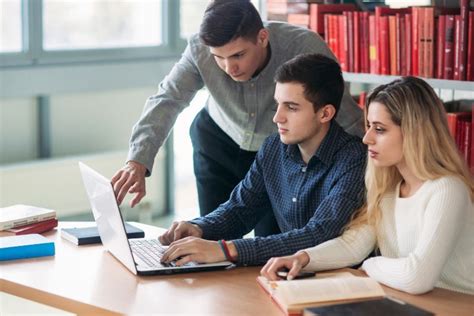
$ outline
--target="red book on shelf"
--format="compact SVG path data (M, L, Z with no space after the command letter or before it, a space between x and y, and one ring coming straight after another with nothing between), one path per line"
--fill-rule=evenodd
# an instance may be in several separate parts
M424 62L424 76L427 78L433 78L434 76L434 16L434 7L425 7L424 10L424 53L424 58L423 56Z
M445 33L444 56L444 66L443 79L453 79L453 75L454 53L455 31L455 15L446 15L446 29Z
M420 75L419 68L419 36L420 12L420 8L412 8L412 63L412 76L416 76Z
M383 49L381 45L382 45L382 41L388 42L388 38L383 39L383 34L384 34L388 37L389 33L388 28L388 18L387 21L382 23L387 24L386 33L382 33L385 31L381 29L381 24L380 19L385 16L398 14L396 13L405 14L410 13L411 9L407 8L399 9L394 9L387 7L379 6L375 8L375 12L376 30L375 28L376 35L376 39L377 39L376 43L380 45L377 45L377 56L383 56L381 50ZM384 71L389 71L389 62L384 66L381 62L378 66L378 73L383 74L389 74L389 72L382 72L382 67L384 67ZM388 53L389 46L387 44L386 48ZM389 61L389 59L386 60Z
M349 67L348 66L349 59L348 61L348 47L347 24L347 16L341 15L338 16L338 33L339 55L339 60L342 72L343 71L348 71Z
M469 12L469 19L468 40L467 58L466 73L466 77L468 81L474 81L474 11L470 11L472 12ZM473 163L474 165L474 161L473 159Z
M407 62L406 47L405 47L407 39L406 35L405 16L397 14L398 24L399 22L398 32L399 36L398 37L398 44L399 68L399 74L402 76L407 76L408 74L406 64L407 66Z
M449 112L445 115L447 115L447 121L449 130L455 141L459 147L459 143L461 135L458 132L458 125L459 125L461 121L465 121L472 118L472 113L470 112Z
M382 16L378 19L379 25L378 23L379 33L379 39L377 52L380 52L379 65L379 74L386 75L390 75L390 58L389 37L389 33L388 16Z
M444 64L444 50L446 31L446 16L441 14L438 18L438 22L437 29L438 30L437 34L436 45L437 43L436 56L437 63L436 66L436 75L435 73L436 78L441 79L443 78Z
M370 73L369 62L369 12L359 12L360 26L360 71L364 73Z
M466 80L467 51L468 37L467 39L468 34L469 12L469 0L460 0L460 33L459 37L460 41L459 48L459 80Z
M377 51L377 44L376 46L377 38L375 16L370 14L369 19L369 69L371 74L378 74L378 58L380 58Z
M7 231L15 234L16 235L22 235L36 233L40 234L41 233L51 230L56 227L57 227L58 223L57 219L55 218L51 218L53 219L49 219L42 221L19 227L8 229Z
M468 118L468 121L463 121L462 124L462 130L463 134L462 141L461 151L467 164L470 166L470 160L472 148L471 146L472 140L471 141L472 129L472 123L470 118Z
M412 75L412 14L406 14L405 17L405 35L406 39L404 42L405 47L406 65L406 75Z
M347 17L346 18L347 23L346 26L347 48L347 68L349 72L354 72L354 19L353 12L349 11L346 11L342 14Z
M362 72L361 71L360 62L360 44L361 38L360 21L360 17L359 12L355 11L356 12L353 12L353 46L353 72L358 73Z
M454 31L455 29L454 47L454 51L453 56L454 54L453 71L453 79L456 80L461 80L460 75L460 47L461 41L460 37L461 33L460 26L461 28L461 19L460 15L456 15L455 18Z
M389 67L390 71L389 72L390 75L398 75L397 70L397 58L398 60L397 51L397 35L396 16L390 16L388 17L389 27Z
M319 4L311 3L309 6L310 21L309 26L310 24L310 29L322 35L324 31L324 15L330 13L341 13L345 11L354 11L358 8L353 4Z

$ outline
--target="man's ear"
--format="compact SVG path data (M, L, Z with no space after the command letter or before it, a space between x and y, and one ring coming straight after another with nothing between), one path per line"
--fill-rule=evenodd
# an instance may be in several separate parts
M266 28L262 28L257 35L257 43L263 47L267 47L269 39L269 33L267 29Z
M334 117L336 113L336 109L335 109L334 105L330 104L326 104L320 111L320 122L322 123L326 123L332 120Z

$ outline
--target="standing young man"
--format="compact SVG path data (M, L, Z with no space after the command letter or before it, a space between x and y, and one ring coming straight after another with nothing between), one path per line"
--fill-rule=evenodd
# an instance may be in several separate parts
M191 261L204 262L216 262L226 259L241 264L262 264L271 257L291 253L310 245L317 245L340 234L354 211L362 205L364 193L364 175L366 159L366 150L359 138L347 134L334 119L339 109L344 89L344 84L340 67L334 60L319 54L303 54L289 61L277 70L275 78L276 83L275 100L277 107L273 120L279 132L267 138L258 152L255 160L246 176L231 193L230 199L208 215L189 221L175 222L159 240L164 244L171 244L162 259L165 263L179 258L178 265ZM274 215L281 233L272 236L241 239L243 235L252 230L259 220L269 213Z
M191 136L194 152L193 156L201 216L211 212L228 199L233 188L243 179L255 157L256 152L266 137L276 130L272 120L274 104L273 96L274 90L273 76L278 67L300 53L319 53L335 59L324 41L312 31L283 23L269 22L264 25L258 13L249 0L214 0L206 9L199 33L191 38L181 59L173 68L168 76L160 83L158 93L147 100L142 116L133 129L127 163L112 179L119 204L128 192L135 195L131 202L132 208L145 196L145 177L151 174L155 156L169 133L178 115L189 103L201 88L206 87L210 95L203 110L196 117L191 127ZM336 119L347 132L361 136L363 132L362 113L349 95L345 92L340 113ZM256 229L256 234L263 236L279 232L270 213Z

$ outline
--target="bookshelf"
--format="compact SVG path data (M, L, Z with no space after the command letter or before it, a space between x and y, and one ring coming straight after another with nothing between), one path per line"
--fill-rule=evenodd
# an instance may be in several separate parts
M363 107L370 85L378 86L408 75L420 77L435 89L445 105L447 113L447 120L450 131L462 156L466 161L474 174L474 86L474 5L474 1L464 0L454 0L449 7L436 5L434 0L431 6L407 6L411 1L403 1L404 7L396 9L379 4L370 10L362 10L353 3L337 4L313 0L267 0L267 19L282 21L312 30L321 36L340 63L345 81L351 84L351 91L355 99L359 98L359 106Z
M378 85L385 84L390 82L401 77L402 76L383 75L363 73L359 73L343 72L345 82L358 83L374 84ZM474 93L474 82L470 81L464 81L450 80L427 78L423 78L426 82L430 84L433 88L442 89L473 91Z

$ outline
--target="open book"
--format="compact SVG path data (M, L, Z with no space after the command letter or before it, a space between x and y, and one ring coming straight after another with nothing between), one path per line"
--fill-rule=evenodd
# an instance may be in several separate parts
M357 301L367 299L383 297L385 293L381 286L373 279L366 277L358 277L353 275L349 272L341 272L337 273L322 273L313 278L288 281L269 281L265 278L261 276L257 277L257 281L261 286L272 298L286 315L301 315L304 308L312 306L321 306L337 303Z

